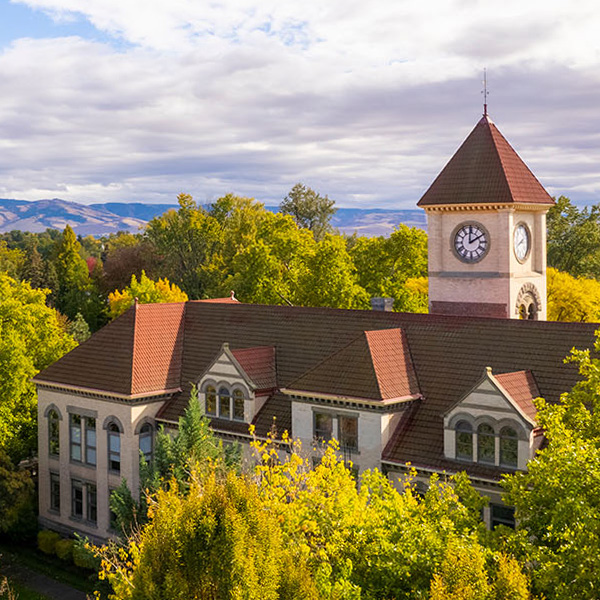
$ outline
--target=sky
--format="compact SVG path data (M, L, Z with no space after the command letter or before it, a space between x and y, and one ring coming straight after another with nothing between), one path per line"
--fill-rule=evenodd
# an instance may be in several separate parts
M79 202L176 202L177 193L190 193L203 204L231 192L276 206L298 181L335 200L339 207L411 209L481 117L483 68L487 69L489 115L551 195L567 195L578 205L600 203L600 5L594 0L504 0L500 3L481 0L303 0L0 0L0 197L33 200L56 197Z

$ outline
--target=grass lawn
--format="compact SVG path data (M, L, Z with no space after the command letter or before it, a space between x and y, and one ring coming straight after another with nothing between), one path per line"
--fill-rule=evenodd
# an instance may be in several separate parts
M44 596L33 591L18 583L14 583L10 582L10 587L13 593L15 593L17 600L48 600L47 596ZM7 596L0 596L0 598L4 598Z

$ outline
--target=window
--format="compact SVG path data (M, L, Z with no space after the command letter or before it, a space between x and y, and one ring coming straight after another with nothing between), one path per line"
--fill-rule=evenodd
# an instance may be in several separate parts
M56 410L51 410L48 414L48 426L49 448L49 454L52 456L58 456L60 449L60 441L59 416Z
M477 442L478 448L478 461L480 462L494 464L495 462L495 433L493 427L488 424L480 424L477 430L477 434L478 438Z
M500 432L500 464L505 466L516 467L518 466L518 437L516 431L510 427L503 427Z
M108 462L109 470L120 474L120 430L116 423L112 422L107 426L108 438Z
M234 420L244 421L244 394L240 389L236 389L233 393L233 416Z
M209 415L216 416L217 412L217 400L216 389L212 386L208 386L206 389L206 414Z
M150 463L152 461L153 449L153 429L151 424L146 423L140 428L139 439L139 447L140 451L144 457L146 463Z
M50 472L50 510L57 512L60 512L60 478L58 473Z
M96 419L88 416L85 420L86 425L85 430L86 452L86 457L85 461L87 464L95 466L96 464Z
M69 418L70 426L70 458L74 461L81 462L82 456L82 422L81 416L74 414L70 414Z
M95 484L88 483L86 486L86 519L91 522L96 523L97 521L97 488Z
M72 480L71 485L71 491L72 517L79 519L83 517L83 485L81 481L77 480Z
M338 417L339 437L340 446L343 451L358 451L358 417L340 416Z
M221 387L219 390L219 418L230 419L231 417L231 409L230 405L231 399L229 389L225 387Z
M473 461L473 433L471 424L466 421L460 421L456 426L455 451L457 459Z
M333 419L330 414L322 413L314 413L314 435L315 439L323 441L328 441L332 438L333 432Z
M514 508L500 504L492 504L490 505L491 513L491 524L490 522L491 529L495 529L498 525L502 525L515 529L515 523Z

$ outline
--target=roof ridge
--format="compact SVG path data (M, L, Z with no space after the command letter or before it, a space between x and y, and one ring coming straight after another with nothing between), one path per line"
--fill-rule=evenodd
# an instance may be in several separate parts
M138 309L138 301L136 297L133 306L128 310L133 310L133 332L131 338L132 349L131 354L131 367L129 387L129 393L132 394L135 387L134 381L136 370L135 368L136 364L136 349Z

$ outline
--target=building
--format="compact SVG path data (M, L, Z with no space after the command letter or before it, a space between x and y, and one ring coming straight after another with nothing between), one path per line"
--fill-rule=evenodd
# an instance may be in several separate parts
M502 473L523 469L544 439L537 425L533 399L539 395L554 402L578 380L576 366L562 364L571 347L590 348L594 340L594 325L545 322L545 212L553 202L486 115L420 201L429 218L431 315L241 304L231 299L156 305L137 305L35 377L39 396L39 453L40 523L66 533L77 530L99 540L110 536L109 494L124 477L135 491L139 481L139 451L151 457L154 431L161 424L174 427L187 404L192 385L198 385L201 401L216 433L227 441L250 442L249 424L261 438L274 428L301 440L305 449L319 459L314 441L337 437L342 455L359 471L377 466L395 481L413 466L424 485L431 474L466 470L492 503L484 516L490 524L511 521L510 509L502 505L497 482Z

